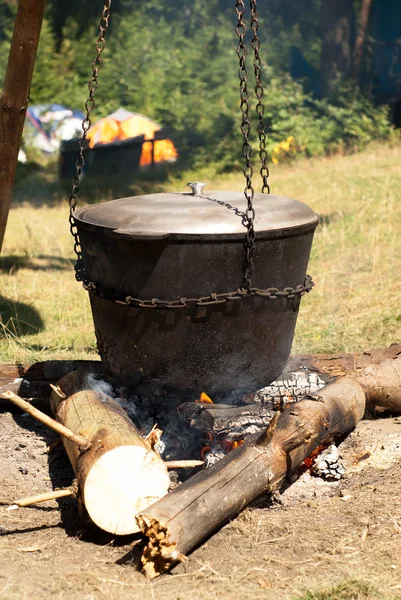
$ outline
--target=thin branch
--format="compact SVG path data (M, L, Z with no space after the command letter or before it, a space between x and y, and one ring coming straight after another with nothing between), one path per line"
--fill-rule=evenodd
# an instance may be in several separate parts
M204 461L200 460L174 460L170 461L163 461L165 466L169 469L190 468L204 465Z
M8 389L7 391L1 393L2 397L7 399L17 406L22 410L52 429L79 446L81 452L89 450L92 445L85 436L83 436L74 432L47 415L30 404Z
M6 510L8 511L15 510L21 507L25 507L49 501L64 497L75 496L76 492L70 487L66 488L32 496L22 498L17 500L10 506Z

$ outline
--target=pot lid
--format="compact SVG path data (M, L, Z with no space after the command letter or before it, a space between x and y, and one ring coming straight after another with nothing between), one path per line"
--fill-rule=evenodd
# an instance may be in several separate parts
M74 216L78 222L111 230L117 236L158 238L173 237L179 239L187 239L199 237L215 237L230 238L243 237L246 229L242 222L242 214L246 209L246 200L243 192L219 191L203 192L199 184L189 184L193 192L160 193L123 198L81 208L76 211ZM298 233L302 230L314 229L318 223L318 217L312 209L302 202L281 196L256 193L253 202L255 213L255 231L263 237L273 237L278 234L289 233Z

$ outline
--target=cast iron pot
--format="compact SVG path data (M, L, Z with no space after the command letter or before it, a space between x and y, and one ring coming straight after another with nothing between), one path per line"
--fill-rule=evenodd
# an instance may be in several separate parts
M240 213L247 207L243 193L218 191L198 195L187 193L154 194L121 199L76 210L75 218L81 242L84 268L88 279L96 284L97 293L89 292L99 351L102 359L113 375L129 379L139 393L193 392L224 393L234 390L249 392L262 388L279 376L289 357L301 296L272 298L253 296L205 306L175 309L126 306L123 298L177 300L183 297L194 298L234 291L241 287L243 276L245 230ZM278 196L254 194L256 243L252 287L282 289L304 284L313 236L319 218L309 207L298 201ZM117 303L103 296L124 301Z

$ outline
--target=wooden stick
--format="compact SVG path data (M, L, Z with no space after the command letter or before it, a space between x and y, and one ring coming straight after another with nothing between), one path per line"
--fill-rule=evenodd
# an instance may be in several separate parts
M53 391L51 397L51 407L57 420L75 432L86 436L92 443L91 449L83 454L79 453L76 446L68 438L63 438L63 442L76 476L80 497L92 521L102 529L116 535L128 535L140 531L134 516L169 492L170 480L166 467L161 459L144 439L120 405L106 394L84 389L86 375L73 371L60 380L59 386L66 396L63 400L58 392Z
M78 446L80 452L84 452L90 449L92 445L90 441L85 436L75 433L70 429L55 420L31 405L8 389L7 391L2 392L2 396L10 401L22 410L52 429L74 444Z
M74 496L75 494L74 490L71 487L32 496L26 497L16 500L13 504L6 508L7 511L15 510L21 507L25 507L49 501L58 499L63 497Z
M143 568L148 577L153 578L167 570L210 536L213 532L235 516L248 504L263 493L279 490L288 474L298 467L318 446L350 431L363 416L365 408L365 395L360 385L354 381L344 378L322 389L317 399L300 401L274 417L267 431L251 436L237 449L208 469L200 472L144 511L139 514L137 519L142 531L149 538L142 557Z
M169 469L191 468L199 466L203 466L205 464L204 461L200 460L173 460L169 461L164 461L164 465Z
M10 206L21 139L29 97L32 77L41 28L46 6L46 0L19 0L17 13L3 87L3 91L0 100L0 163L1 167L0 204L0 253L2 247Z

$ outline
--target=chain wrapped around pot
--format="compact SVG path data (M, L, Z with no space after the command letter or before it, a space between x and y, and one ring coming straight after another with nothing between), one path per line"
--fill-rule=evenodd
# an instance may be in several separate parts
M261 67L256 0L250 0L252 41L256 87L259 145L263 194L255 194L252 182L248 80L243 0L236 3L239 68L245 186L244 192L204 192L204 183L190 183L191 192L155 194L125 198L77 209L77 199L84 161L83 153L89 128L112 0L105 0L88 98L76 174L70 199L70 224L77 254L76 277L89 292L100 356L113 374L128 379L138 392L157 393L207 390L212 393L240 390L248 392L266 385L278 376L284 367L290 351L301 297L312 288L313 282L306 272L314 232L319 217L302 202L269 194Z

